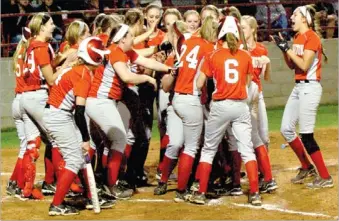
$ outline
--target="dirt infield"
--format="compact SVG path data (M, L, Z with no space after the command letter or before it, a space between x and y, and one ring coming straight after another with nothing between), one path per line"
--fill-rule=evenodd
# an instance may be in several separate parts
M303 185L292 185L289 180L295 175L298 162L292 150L288 148L283 150L279 147L284 141L279 133L271 133L270 155L274 177L277 181L279 188L275 194L263 194L263 207L255 208L246 204L247 196L233 197L224 197L212 200L205 206L200 206L187 203L176 203L173 201L175 185L170 185L168 194L156 198L153 194L153 190L156 184L154 180L155 166L158 160L158 154L159 142L152 142L147 162L147 168L149 172L149 178L154 187L140 188L138 193L133 196L131 200L125 201L118 201L114 208L109 210L103 210L100 214L96 215L91 211L81 211L81 215L68 217L49 217L47 211L52 198L47 196L44 201L29 201L23 202L15 198L6 196L5 190L5 186L14 165L18 150L14 149L1 149L1 166L2 170L1 179L1 220L21 220L25 219L36 220L54 220L77 219L81 220L120 219L129 220L144 219L142 220L167 219L175 220L178 219L193 219L220 220L224 219L241 220L275 219L284 220L311 220L319 219L330 220L338 219L338 131L336 127L329 129L320 129L316 131L316 139L321 148L323 155L335 182L335 187L331 189L317 190L309 190ZM38 173L37 180L43 180L43 159L40 157L38 165ZM243 184L245 190L247 185Z

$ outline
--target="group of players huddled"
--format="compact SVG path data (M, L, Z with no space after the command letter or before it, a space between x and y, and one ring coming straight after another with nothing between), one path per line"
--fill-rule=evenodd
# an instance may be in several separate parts
M200 13L190 9L182 15L176 8L163 9L152 4L143 9L129 9L124 15L112 14L98 14L91 27L80 20L75 20L68 27L59 51L55 54L49 42L55 27L52 18L46 13L37 13L23 30L23 35L14 55L14 68L16 75L16 94L13 104L13 114L20 142L20 152L12 175L7 186L7 193L23 199L42 199L44 194L54 195L48 215L68 215L79 214L78 209L64 202L65 197L81 195L86 199L86 209L93 208L83 153L88 154L92 160L100 201L101 208L111 208L118 199L129 199L138 188L147 185L148 175L144 168L151 139L153 119L153 105L156 101L160 140L160 159L156 175L158 182L153 195L166 195L168 179L177 179L177 188L173 201L205 204L209 193L237 196L244 195L240 180L243 174L248 177L248 203L258 206L262 203L260 193L272 193L279 187L272 175L271 165L268 150L269 141L268 122L260 78L269 79L271 70L268 52L265 46L257 41L257 23L254 17L241 14L235 6L219 9L212 5L204 6ZM312 188L333 187L333 181L326 168L318 146L313 137L314 122L321 94L319 90L322 50L320 39L316 33L318 27L315 9L310 5L297 7L292 16L292 28L296 33L292 50L283 36L271 36L273 40L282 51L287 64L296 72L296 85L286 106L281 129L282 134L303 164L292 183L302 183L309 177L317 176L307 187ZM45 175L41 190L34 185L41 141L45 143L44 163ZM295 126L299 119L301 138L297 137ZM306 151L313 160L319 175L308 159ZM303 90L308 90L311 96L301 95ZM247 172L241 173L242 161ZM177 165L177 177L173 172Z

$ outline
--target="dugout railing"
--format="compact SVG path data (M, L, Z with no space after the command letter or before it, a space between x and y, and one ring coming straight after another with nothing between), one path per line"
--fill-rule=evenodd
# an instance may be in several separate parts
M241 6L243 7L250 6L267 5L265 6L281 4L285 7L287 15L288 21L292 12L288 10L290 5L298 5L313 4L321 2L328 3L337 3L337 0L284 0L277 2L259 2L245 3L223 4L215 4L218 8L222 8L230 6ZM112 8L101 10L97 9L93 10L80 10L66 11L64 10L56 12L49 12L50 15L81 15L86 14L93 15L97 14L101 12L108 13L123 13L130 8ZM1 57L8 57L11 50L16 47L17 43L9 43L10 41L9 36L3 36L3 24L1 21L0 33L1 31ZM267 7L267 28L259 29L258 32L264 35L264 39L269 40L269 35L279 32L286 31L291 31L291 28L281 29L272 29L271 25L271 11L270 7ZM11 13L1 12L0 16L1 20L4 18L24 16L32 16L37 13ZM199 10L206 5L186 5L184 6L175 6L176 9L183 10L194 9ZM332 27L322 26L321 28L322 30L331 29L337 29L337 27ZM171 7L163 7L164 10ZM55 45L61 42L55 42Z

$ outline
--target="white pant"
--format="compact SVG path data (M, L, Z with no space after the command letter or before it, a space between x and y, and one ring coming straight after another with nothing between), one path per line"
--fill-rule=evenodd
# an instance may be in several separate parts
M47 91L45 90L37 90L39 91L24 92L21 97L20 102L20 108L25 126L25 135L28 141L31 141L36 139L36 137L40 136L40 132L38 128L39 126L45 133L46 129L45 127L44 129L43 120L43 115L45 107L48 97Z
M168 158L172 159L176 159L178 158L179 150L183 147L184 141L184 134L183 123L182 121L174 110L173 106L169 105L167 109L167 129L166 134L167 134L169 138L169 142L167 146L165 154Z
M25 134L25 127L23 119L23 115L26 113L22 113L20 109L20 100L22 95L21 94L17 94L14 99L12 103L12 116L14 120L16 126L18 137L20 141L20 149L19 153L18 158L22 159L27 147L27 140Z
M83 168L85 162L84 161L83 153L81 145L82 145L82 137L80 132L74 120L74 117L72 113L59 109L52 107L45 109L43 119L45 127L49 135L55 142L61 152L62 156L66 163L65 169L66 168L77 174L80 169Z
M258 127L259 135L261 139L266 146L268 146L269 142L270 142L269 135L268 120L265 102L264 100L263 91L259 92L258 109Z
M251 131L252 127L250 121L250 115L249 108L245 100L241 101L229 100L224 100L222 101L212 101L211 105L211 109L208 120L207 124L206 124L204 140L205 140L201 155L200 162L206 162L212 164L215 155L218 149L218 145L219 145L224 135L227 128L231 123L232 126L232 131L237 141L237 146L243 160L245 164L249 161L256 160L256 157L254 153L253 145L251 141Z
M181 119L183 123L184 143L185 147L183 152L188 155L194 158L196 154L199 147L199 143L202 131L203 125L203 110L200 99L198 96L189 95L185 95L175 94L172 103L175 111Z
M123 153L125 148L126 142L126 129L117 108L117 103L115 100L105 99L92 98L88 98L86 104L86 111L90 118L96 123L97 123L102 130L106 135L108 139L112 142L111 148L122 153Z
M296 126L299 121L299 129L300 133L305 134L313 133L315 125L316 119L317 109L319 105L322 93L322 87L320 83L315 81L311 81L310 83L299 83L295 85L285 107L283 117L282 119L281 132L288 143L292 141L297 137L296 130Z

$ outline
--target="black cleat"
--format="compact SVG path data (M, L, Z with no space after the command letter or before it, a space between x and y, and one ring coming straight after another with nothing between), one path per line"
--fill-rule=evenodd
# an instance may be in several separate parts
M54 195L56 191L56 185L54 184L48 184L44 181L42 185L42 187L41 192L45 195Z
M248 197L248 203L249 203L255 206L261 206L262 203L261 198L261 197L258 192L254 193L251 194L251 192Z
M74 215L78 215L79 213L79 211L73 207L66 205L62 204L58 206L53 205L51 204L49 208L49 213L47 213L51 216L57 216L61 215L63 216Z
M317 173L313 165L309 165L311 166L307 169L300 168L298 169L299 171L297 175L295 175L297 176L293 178L292 177L291 182L295 184L300 184L304 183L305 179L308 177L316 176L317 174Z
M259 189L260 191L260 193L271 193L275 191L277 188L278 190L278 186L275 180L273 179L267 182L264 181Z
M154 190L154 195L164 195L167 191L167 183L165 183L159 182L158 185Z

